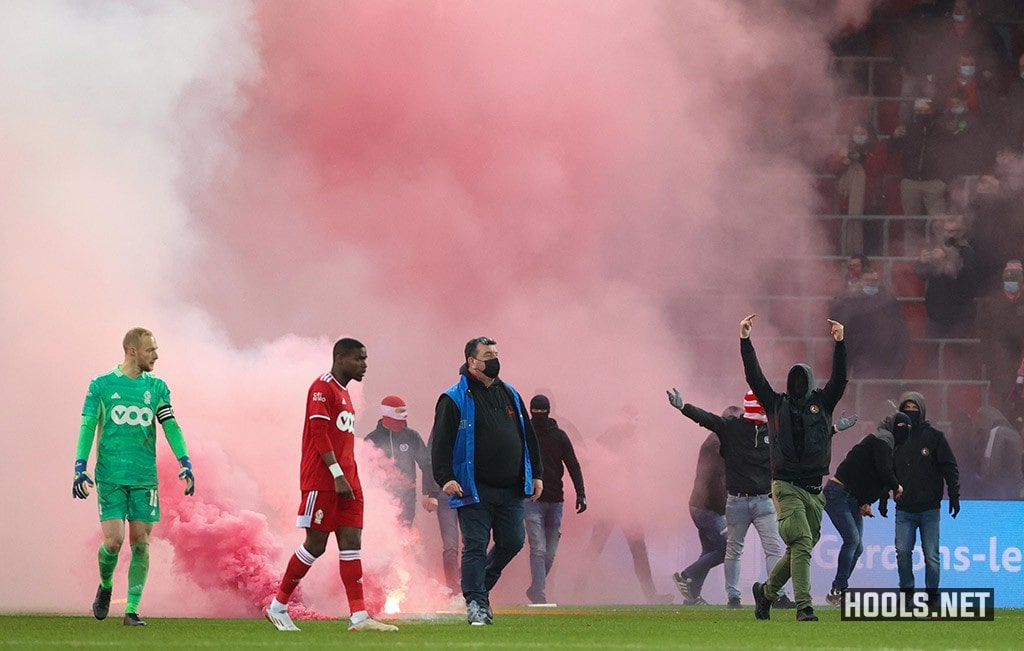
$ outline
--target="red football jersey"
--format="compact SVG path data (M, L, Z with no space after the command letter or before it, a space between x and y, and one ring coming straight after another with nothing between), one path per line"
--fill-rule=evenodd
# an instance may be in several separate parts
M329 371L312 383L307 398L306 416L303 433L300 472L300 490L313 490L334 491L334 479L320 455L333 451L350 485L357 494L361 489L354 454L354 428L355 410L348 392Z

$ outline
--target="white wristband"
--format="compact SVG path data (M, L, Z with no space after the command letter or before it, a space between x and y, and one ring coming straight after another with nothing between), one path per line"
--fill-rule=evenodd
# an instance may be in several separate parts
M329 466L329 469L333 477L336 479L340 477L344 477L344 474L339 464L336 462Z

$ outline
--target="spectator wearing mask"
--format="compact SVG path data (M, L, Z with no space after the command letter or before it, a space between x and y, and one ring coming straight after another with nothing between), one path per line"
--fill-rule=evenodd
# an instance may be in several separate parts
M387 458L393 460L396 472L388 477L387 486L389 491L401 504L400 521L405 527L411 527L414 518L416 503L416 469L420 467L424 509L432 512L436 507L436 485L433 480L429 452L420 434L407 426L407 405L399 395L388 395L381 402L381 416L375 429L364 438L382 451ZM435 496L431 504L431 494Z
M1020 434L1000 411L990 406L979 407L973 418L960 412L953 420L949 442L957 459L961 485L961 496L976 499L1001 500L1015 500L1024 498L1024 477L1022 473L1022 443Z
M980 302L977 328L981 343L980 350L986 378L990 381L989 399L991 404L1007 408L1012 412L1017 410L1020 392L1015 383L1017 368L1024 352L1024 293L1024 265L1018 260L1011 260L1005 264L1000 288Z
M543 469L544 491L536 502L525 501L524 506L525 529L530 549L531 584L525 593L532 604L546 604L546 578L552 567L560 540L564 498L563 483L564 470L568 470L576 493L575 508L577 514L583 513L587 508L586 498L582 472L572 444L566 432L559 428L556 420L550 417L550 401L547 396L538 394L530 400L531 419L538 443Z
M914 269L917 276L926 281L925 300L927 315L926 335L931 338L968 337L973 334L975 315L974 303L976 266L973 249L967 239L966 229L961 218L953 217L943 221L943 245L922 251Z
M864 122L854 126L848 138L829 159L827 164L828 170L837 176L837 190L842 197L846 213L852 216L878 212L882 203L882 177L887 167L889 158L887 146L878 139L870 123ZM864 252L864 222L860 220L848 220L846 224L845 251Z
M895 154L901 156L903 175L900 185L902 207L904 215L941 215L946 213L946 184L944 179L948 177L945 155L945 142L949 133L937 124L934 103L930 97L919 97L914 101L912 121L908 124L902 124L893 131L890 146Z
M902 496L902 488L896 478L893 465L893 453L896 438L906 440L910 426L910 418L899 413L893 420L893 433L883 428L867 436L850 450L824 488L825 511L843 540L838 557L836 574L826 600L831 606L840 607L842 594L848 587L849 579L863 550L863 517L873 517L871 505L880 500L880 514L885 518L888 492L892 490L897 500Z
M910 419L911 426L906 440L894 449L894 465L897 479L904 489L901 498L897 500L895 542L900 590L913 590L915 586L913 566L913 551L919 534L925 562L925 587L932 600L936 599L940 580L940 510L945 484L950 515L955 519L960 510L960 486L957 460L943 433L932 426L927 419L926 404L922 394L912 391L901 394L899 401L899 411ZM896 416L883 422L883 427L892 431Z
M727 496L725 507L726 536L724 557L726 588L729 608L741 608L741 594L739 589L740 563L746 535L752 524L757 532L765 555L766 567L769 572L783 555L783 544L778 532L777 514L772 499L767 416L751 390L745 395L743 408L729 407L720 417L683 401L676 388L668 393L670 403L685 416L716 435L719 441L719 452L724 459ZM685 599L693 592L687 585L691 580L689 573L676 573L674 577ZM772 605L776 608L795 608L795 603L783 591Z
M906 318L898 302L888 289L882 285L879 273L869 268L862 276L857 293L836 295L829 307L829 316L850 328L852 335L845 338L850 370L856 377L892 379L901 377L908 358L909 332Z

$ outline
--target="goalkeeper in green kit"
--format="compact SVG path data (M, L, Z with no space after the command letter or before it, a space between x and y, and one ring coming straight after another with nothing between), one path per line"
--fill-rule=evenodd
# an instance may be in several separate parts
M124 523L127 519L131 558L128 574L129 587L123 624L127 626L142 626L146 623L138 616L138 608L149 567L149 539L154 523L160 520L156 463L156 422L161 424L168 442L181 466L179 478L185 481L185 495L194 494L194 477L184 438L175 418L166 382L150 374L158 357L156 341L151 331L134 327L123 339L124 361L108 373L95 377L91 382L85 399L76 455L73 496L80 499L88 498L90 485L96 487L103 541L98 551L100 582L93 605L93 614L99 620L105 619L109 611L113 575L125 534ZM94 437L97 442L95 484L87 472L87 464Z

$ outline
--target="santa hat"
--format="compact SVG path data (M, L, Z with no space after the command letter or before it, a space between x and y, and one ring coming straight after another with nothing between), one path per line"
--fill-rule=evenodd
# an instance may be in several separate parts
M407 416L407 409L405 401L400 396L390 395L384 398L381 403L381 410L384 426L393 431L399 431L405 427Z
M744 408L744 419L750 421L758 423L766 423L768 419L765 411L752 391L748 391L745 395L743 404Z
M1024 281L1024 265L1018 260L1011 260L1006 263L1003 274L1003 281Z

